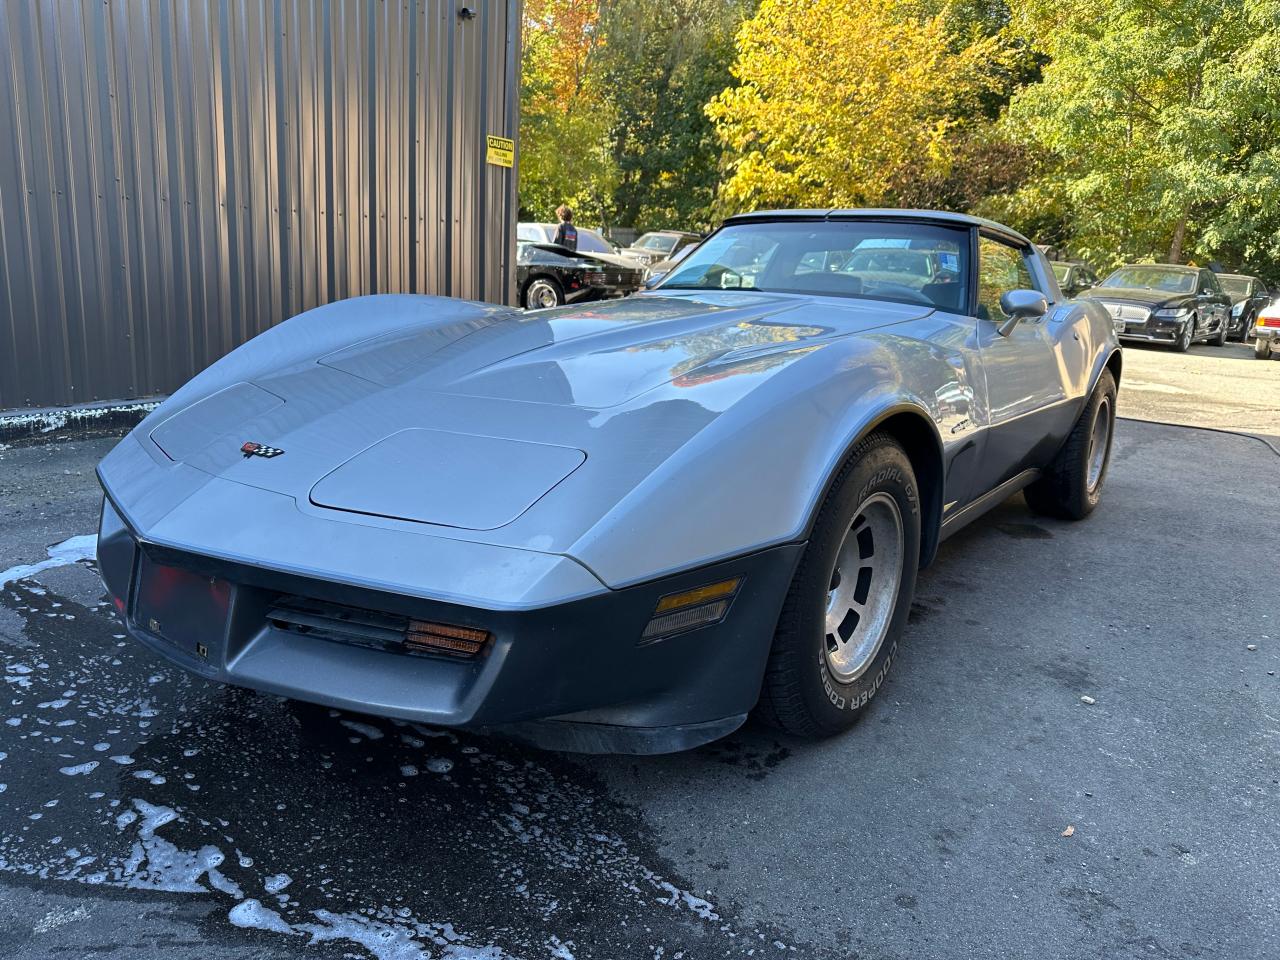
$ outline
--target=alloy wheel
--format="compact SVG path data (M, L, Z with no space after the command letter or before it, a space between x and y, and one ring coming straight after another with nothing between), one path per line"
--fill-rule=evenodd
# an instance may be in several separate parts
M834 677L844 683L852 682L862 675L874 660L888 631L899 594L904 546L903 522L897 501L887 493L876 493L862 503L838 550L830 579L825 620L824 652L827 665Z
M1089 494L1095 492L1101 482L1108 458L1111 438L1112 424L1110 399L1104 397L1096 412L1091 432L1088 452L1086 481Z
M538 279L532 282L526 291L526 301L529 308L536 309L558 306L560 302L560 293L548 280Z

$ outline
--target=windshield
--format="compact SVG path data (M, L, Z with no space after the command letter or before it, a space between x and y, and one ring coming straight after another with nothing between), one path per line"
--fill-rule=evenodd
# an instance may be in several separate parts
M640 237L634 245L635 247L665 253L669 253L675 246L677 238L673 236L653 233L647 233Z
M517 225L517 240L520 241L544 243L549 241L549 235L541 224L527 223L522 223Z
M1122 267L1113 272L1101 286L1137 289L1146 289L1174 293L1192 293L1196 291L1198 275L1196 271L1155 265L1149 266L1140 265Z
M613 254L613 249L599 233L591 229L579 227L578 231L577 250L585 252Z
M659 289L753 289L774 292L869 298L930 306L961 313L968 301L968 231L937 225L883 220L857 219L844 221L779 221L728 225L701 244L659 284Z
M1244 299L1249 296L1249 281L1247 277L1229 277L1219 275L1219 281L1223 290L1228 296L1234 300Z
M1055 262L1051 264L1055 277L1059 283L1065 282L1071 269L1071 265L1069 264Z

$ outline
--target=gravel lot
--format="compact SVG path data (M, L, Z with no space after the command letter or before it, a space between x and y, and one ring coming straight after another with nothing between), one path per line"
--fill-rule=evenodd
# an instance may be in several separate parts
M0 957L209 958L251 957L652 958L700 957L939 958L1221 957L1242 960L1280 957L1280 612L1257 599L1259 576L1275 569L1280 522L1273 500L1280 459L1257 439L1128 421L1121 423L1104 504L1086 524L1068 525L1032 517L1016 497L948 543L921 582L908 636L891 680L866 721L848 736L818 744L797 743L755 726L691 754L657 758L577 758L310 708L194 680L123 639L88 562L61 564L0 585L0 657L6 688L0 730ZM1276 443L1280 364L1260 364L1237 345L1179 355L1139 348L1127 350L1122 415L1260 432ZM95 530L98 498L92 468L113 440L16 445L0 452L0 571L48 559L47 547Z

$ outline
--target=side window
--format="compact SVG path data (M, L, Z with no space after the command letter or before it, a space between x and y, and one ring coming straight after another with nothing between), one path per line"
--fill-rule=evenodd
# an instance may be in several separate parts
M1006 316L1000 306L1000 295L1014 289L1039 289L1033 279L1024 253L1008 244L983 236L979 240L979 283L977 311L979 318L994 321L1004 320Z

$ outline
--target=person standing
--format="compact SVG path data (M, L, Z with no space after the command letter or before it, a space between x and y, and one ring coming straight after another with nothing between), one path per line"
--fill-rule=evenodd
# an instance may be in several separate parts
M556 213L559 222L553 242L572 251L576 251L577 245L577 232L572 222L573 215L571 209L567 206L562 204L557 208Z

